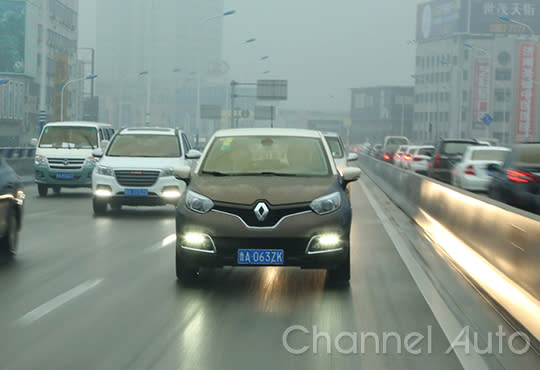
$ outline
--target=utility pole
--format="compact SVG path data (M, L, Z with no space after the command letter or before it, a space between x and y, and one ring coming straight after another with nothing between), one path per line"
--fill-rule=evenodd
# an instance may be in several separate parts
M234 128L235 126L235 117L234 119L235 111L235 104L236 90L236 86L237 84L235 80L231 81L231 111L230 124L231 128Z
M49 21L48 0L42 0L42 24L41 47L41 62L40 85L39 108L39 120L40 134L46 122L46 118L47 114L46 110L47 108L47 80L48 58L47 54L48 48L47 49L48 39Z

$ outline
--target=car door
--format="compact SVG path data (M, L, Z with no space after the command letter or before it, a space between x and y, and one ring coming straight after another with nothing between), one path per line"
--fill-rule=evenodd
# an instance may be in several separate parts
M11 197L13 194L13 178L12 169L8 165L4 158L0 158L0 236L4 236L6 232L7 226L8 213L11 202Z

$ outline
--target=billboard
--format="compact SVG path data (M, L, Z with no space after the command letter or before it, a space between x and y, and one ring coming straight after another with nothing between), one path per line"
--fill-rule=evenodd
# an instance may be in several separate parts
M262 100L287 100L288 83L287 80L257 80L257 99Z
M527 42L521 42L519 48L518 75L517 104L516 115L515 142L524 142L534 137L536 120L535 114L536 90L536 82L538 74L537 60L538 50L538 44Z
M538 17L540 14L540 0L471 0L471 17L470 32L484 34L488 33L507 34L515 34L528 33L528 31L524 26L512 23L502 21L497 17L500 15L506 16L518 22L527 24L534 29L539 25Z
M491 84L490 85L491 77L491 67L489 58L476 58L475 63L474 72L473 95L473 103L472 110L474 123L478 122L482 122L482 118L489 112Z
M452 35L452 34L467 31L468 11L468 0L438 0L418 5L417 10L417 25L416 40L418 41L434 39Z
M0 73L7 74L21 74L35 76L37 67L37 28L38 21L37 10L33 4L20 1L12 1L0 0Z

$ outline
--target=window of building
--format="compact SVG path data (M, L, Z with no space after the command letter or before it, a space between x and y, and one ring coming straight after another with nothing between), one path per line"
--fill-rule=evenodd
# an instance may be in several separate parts
M466 90L462 91L462 99L463 103L466 103L468 99L468 92L469 91Z
M511 80L511 69L507 68L496 68L495 77L496 80L499 81L507 81Z
M469 76L468 70L463 70L463 80L466 81L468 80Z
M506 66L510 63L511 59L511 57L509 53L505 51L502 52L497 55L497 59L500 65L505 66Z

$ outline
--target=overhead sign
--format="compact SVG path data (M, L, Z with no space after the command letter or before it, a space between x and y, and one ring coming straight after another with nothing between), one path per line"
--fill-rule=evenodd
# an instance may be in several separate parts
M488 58L476 58L475 62L472 106L473 122L481 122L486 114L490 111L491 81L491 66Z
M535 31L540 24L538 16L540 11L540 0L471 0L471 16L470 33L495 33L514 34L529 33L525 26L513 23L503 21L497 17L500 15L506 16L518 22L529 24Z
M420 41L439 38L451 35L460 32L466 32L467 28L468 0L437 0L418 5L417 10L417 25L416 40Z
M516 114L516 127L515 138L516 142L520 142L529 141L529 139L534 138L536 119L535 115L536 89L536 83L538 75L538 69L537 65L538 61L538 45L535 43L521 42L519 48L518 75L517 105Z
M255 120L273 120L274 118L274 107L272 106L255 106Z
M216 120L221 119L221 106L215 105L201 105L200 108L200 118L203 119L209 119Z
M257 80L257 100L271 100L275 101L280 100L287 100L287 93L288 85L287 80Z

